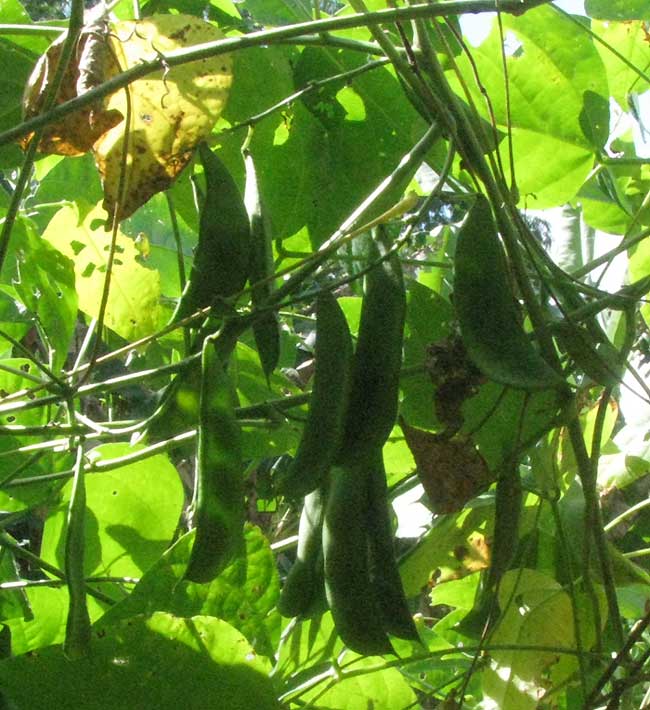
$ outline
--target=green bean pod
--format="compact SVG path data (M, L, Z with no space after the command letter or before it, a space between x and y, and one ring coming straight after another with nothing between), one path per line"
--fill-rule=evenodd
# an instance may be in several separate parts
M419 636L405 596L396 559L385 471L380 451L374 460L368 460L367 482L369 499L368 516L370 573L371 582L375 589L382 617L383 628L389 633L400 638L419 642Z
M244 150L244 158L246 173L246 184L244 202L250 221L251 243L250 276L252 305L254 309L266 306L273 291L273 279L274 269L271 233L264 215L255 166L253 158L248 150ZM252 325L253 333L262 368L267 379L277 366L280 354L280 326L275 310L264 310L257 313Z
M489 378L499 383L523 390L536 390L561 386L565 382L544 360L522 327L510 282L505 256L501 246L489 202L479 194L458 234L454 264L455 274L453 300L464 344L471 360Z
M297 498L306 495L320 486L325 479L341 444L349 396L352 362L352 341L345 317L335 297L329 291L322 291L316 300L316 317L317 329L315 347L315 366L309 412L298 448L292 463L278 478L277 490L293 498Z
M355 352L350 397L340 460L344 461L350 456L356 457L371 456L383 447L394 425L397 416L403 333L406 309L406 298L400 262L396 252L386 257L386 246L372 242L369 251L369 261L383 260L372 268L366 276L365 289L361 312L357 344Z
M562 347L580 369L595 382L605 387L614 387L620 383L625 367L625 359L622 355L607 339L604 334L594 342L595 338L585 327L565 322L556 325L559 343Z
M200 217L199 234L190 276L172 319L173 323L190 315L198 310L212 305L216 299L233 296L243 288L249 276L251 241L249 218L241 195L231 175L216 155L203 142L199 144L199 154L203 165L206 183L206 194Z
M213 338L206 338L203 344L202 357L202 377L200 393L197 456L196 485L194 512L196 535L185 576L189 580L202 583L213 580L230 560L243 549L244 497L240 443L240 429L235 417L228 378L223 368L223 363L216 353Z
M334 467L331 472L331 482L323 526L323 540L325 591L338 634L349 648L364 655L378 655L394 652L382 623L383 618L375 590L371 583L368 554L368 523L369 505L364 466L357 461L351 461L343 465Z
M65 572L69 595L69 604L63 650L66 656L72 660L82 658L89 653L91 638L91 625L87 603L84 572L85 548L86 493L83 466L83 447L78 444L72 489L68 510L65 543Z
M325 485L306 495L299 523L298 544L296 559L284 583L278 604L278 608L283 617L306 616L322 592L323 582L322 528L327 494Z

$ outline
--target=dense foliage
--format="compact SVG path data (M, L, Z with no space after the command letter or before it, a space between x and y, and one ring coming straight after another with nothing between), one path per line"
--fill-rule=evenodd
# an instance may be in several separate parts
M579 16L543 0L468 0L461 2L258 0L118 0L106 15L82 13L84 4L4 1L0 5L0 482L0 706L15 708L300 708L343 709L649 707L650 599L648 486L650 463L649 311L650 269L646 103L650 11L645 0L588 0Z

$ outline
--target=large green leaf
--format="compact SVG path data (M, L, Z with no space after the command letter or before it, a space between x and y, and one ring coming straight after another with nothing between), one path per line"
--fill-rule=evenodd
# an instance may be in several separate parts
M528 448L533 445L550 429L557 423L557 418L566 402L566 395L554 390L544 390L530 394L502 387L494 383L487 383L481 387L476 395L465 401L463 408L464 422L463 431L470 433L472 439L477 445L490 470L496 472L503 463L508 461L516 451L519 456Z
M86 574L138 577L154 564L169 544L176 529L183 504L184 496L181 482L176 470L164 454L158 454L147 459L96 474L86 474L87 509L86 513L85 566ZM63 567L67 508L73 484L69 483L63 488L61 506L45 521L41 556L52 564ZM99 462L137 452L140 447L132 447L125 443L101 444L86 455L93 461Z
M585 7L585 11L589 16L597 19L606 20L630 21L633 20L646 20L650 19L650 10L646 0L586 0Z
M601 56L607 72L608 82L611 94L623 109L627 111L627 99L630 92L641 94L648 88L648 83L642 79L632 67L636 67L647 73L647 42L642 23L631 22L627 23L617 22L594 22L592 28L597 34L608 46L596 42L597 49ZM616 51L621 56L616 56L609 47ZM620 0L624 4L630 4L625 0ZM642 0L643 4L647 8L647 4Z
M517 42L522 45L508 57L508 75L510 88L512 137L517 181L522 200L529 207L539 208L561 205L575 195L592 167L594 150L602 148L609 134L608 86L606 74L597 50L587 34L578 33L574 24L548 7L539 7L519 17L503 17L504 32L509 36L509 43ZM507 118L499 32L495 28L488 40L472 52L481 81L490 98L498 128L507 130ZM469 84L474 85L473 74L466 59L461 62ZM476 91L476 104L487 115L484 98ZM508 152L502 148L502 158Z
M304 101L298 101L256 125L251 147L260 180L260 190L267 206L275 238L285 238L297 233L304 225L308 226L312 245L318 245L338 227L360 201L388 175L420 136L425 127L423 121L406 100L398 82L386 68L379 68L356 77L348 88L343 80L330 90L306 94L305 101L313 109L319 102L323 104L321 113L308 110ZM245 50L236 66L237 80L224 115L230 121L242 121L310 83L360 66L367 59L358 53L345 50L329 50L307 47L299 56L283 48L273 47L263 50ZM224 136L222 142L224 153L220 155L235 177L241 174L241 159L237 152L243 136L233 137ZM399 186L377 208L377 214L391 206L405 186ZM336 113L333 122L325 123L321 120L333 106ZM262 73L269 78L269 86L261 86L257 78Z
M91 654L73 663L68 660L58 646L46 649L37 654L14 658L0 663L0 681L5 699L17 710L39 707L51 707L63 710L91 707L96 710L113 710L117 708L155 708L162 710L220 708L231 710L269 710L278 706L268 674L269 663L255 654L243 636L224 621L204 616L181 618L157 612L150 617L138 617L127 620L93 638Z
M231 624L242 633L261 651L270 654L272 648L265 626L279 594L279 581L274 558L267 541L258 528L250 526L245 533L246 555L233 560L210 584L197 584L183 579L193 542L194 532L181 537L144 576L129 597L111 609L99 622L99 628L106 628L120 620L143 613L150 614L156 611L166 611L180 616L207 615L221 618Z
M377 671L371 670L376 664L376 660L362 660L354 665L355 671L367 667L369 672L346 679L344 675L338 683L329 678L303 694L300 699L308 703L312 699L318 699L315 707L326 708L336 708L336 710L367 710L370 706L374 710L408 710L416 706L417 697L402 673L396 668L387 668Z
M11 646L12 654L17 656L23 654L55 644L62 643L65 635L66 621L69 608L69 595L66 587L51 588L47 587L34 587L26 590L26 595L31 615L23 617L19 616L10 619L6 622L11 631ZM104 613L106 607L89 596L88 601L88 608L91 620L95 620Z

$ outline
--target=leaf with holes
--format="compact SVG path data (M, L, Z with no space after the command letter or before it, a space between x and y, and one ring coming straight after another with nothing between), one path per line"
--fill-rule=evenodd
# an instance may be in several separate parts
M220 54L153 73L130 84L127 89L116 92L106 102L107 111L117 111L126 117L126 121L107 132L95 143L94 152L98 168L103 178L106 211L112 216L119 196L124 150L127 150L124 191L117 215L119 220L126 218L155 194L167 188L191 159L193 150L200 140L208 135L222 112L232 81L232 61L229 55ZM169 52L193 45L222 39L222 33L212 25L195 17L180 15L154 15L140 21L124 21L113 24L109 43L121 67L125 70Z
M36 388L39 382L47 382L46 378L31 360L24 358L5 358L0 361L0 405L7 397L16 404L16 393ZM4 414L0 417L0 425L13 425L17 424L25 426L46 424L48 417L42 406L14 413ZM43 395L42 389L39 393L27 393L22 401L27 402Z
M105 320L105 325L126 340L133 341L151 334L163 325L164 318L160 303L161 288L159 271L142 266L138 261L139 253L132 239L118 231ZM106 275L106 266L111 244L111 235L103 230L104 214L100 206L95 206L83 216L84 208L65 207L58 211L50 222L43 235L54 247L74 261L77 293L79 298L79 308L92 318L98 317Z

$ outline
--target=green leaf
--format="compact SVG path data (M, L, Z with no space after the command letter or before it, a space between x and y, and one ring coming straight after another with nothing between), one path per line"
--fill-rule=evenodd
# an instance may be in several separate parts
M55 644L63 643L66 627L66 622L69 606L69 597L67 588L32 587L26 590L27 600L32 613L32 618L26 617L19 617L8 620L7 624L11 630L11 649L14 656L23 654ZM90 596L87 603L91 619L96 619L104 613L105 608Z
M329 678L300 696L306 703L311 699L318 698L316 707L327 708L335 708L339 710L366 710L371 707L375 710L407 710L416 706L417 697L402 673L396 667L370 672L377 661L362 659L354 665L355 669L369 668L367 673L346 679L344 675L341 681L333 685ZM333 686L323 693L323 688L329 685Z
M343 644L336 633L333 620L330 611L321 616L292 622L292 628L284 632L278 651L278 660L275 672L279 680L285 682L290 688L292 676L298 676L303 671L310 669L311 673L316 674L318 669L329 666L332 658L336 658L343 649Z
M7 358L0 361L0 397L4 398L15 393L38 386L39 382L43 384L49 383L46 376L38 369L34 362L25 358ZM26 426L45 424L50 416L46 410L39 408L34 408L12 414L4 414L0 416L0 424L17 424ZM48 393L42 391L30 395L29 399L25 398L25 402L43 396ZM37 378L35 382L32 378Z
M89 210L85 208L64 207L52 218L43 235L54 247L74 262L76 287L79 298L79 308L93 318L98 317L106 272L106 265L111 243L111 233L103 230L105 215L101 207L97 206ZM105 325L125 339L133 341L151 334L162 326L163 314L160 304L161 285L159 273L142 265L138 260L139 254L132 240L118 232L105 320Z
M303 22L312 19L312 3L308 0L245 0L242 7L249 12L256 21L265 24L279 24L297 22Z
M608 87L606 74L598 52L587 34L577 32L574 24L548 7L539 7L518 17L503 16L503 32L511 37L510 42L520 42L522 47L508 57L508 72L510 88L513 149L515 158L516 178L521 196L528 208L541 208L564 204L575 195L592 168L594 149L601 149L609 133ZM488 40L472 52L482 84L489 94L498 128L504 131L508 128L502 68L500 35L496 26ZM473 75L466 59L459 60L470 85L474 85ZM485 100L477 92L476 101L478 107L485 107ZM501 153L504 160L507 151L502 148Z
M18 220L13 228L10 252L14 262L13 283L20 300L40 324L52 350L52 359L55 371L62 367L66 359L75 324L77 313L77 295L75 291L73 265L71 261L38 236L28 220Z
M370 668L376 664L376 659L367 661L348 650L341 659L342 643L336 634L330 612L319 617L295 623L290 633L284 635L280 648L276 674L285 684L285 690L289 690L330 667L333 658L344 660L345 664L356 658L354 669L364 665L370 666L368 673L333 683L329 672L322 681L299 695L300 699L308 703L311 698L315 703L315 707L330 708L338 710L365 710L370 706L376 710L405 710L415 703L416 697L400 672L393 667L370 672Z
M435 524L406 556L400 564L400 573L407 597L415 596L430 580L433 573L437 571L436 577L447 579L466 573L463 563L463 557L456 554L459 549L470 550L472 538L477 534L486 535L491 531L494 515L494 500L490 497L482 497L471 503L464 509L458 513L438 517Z
M632 92L639 94L643 93L648 87L648 82L644 81L634 70L634 66L647 73L647 48L646 37L642 23L594 22L591 29L607 44L595 43L601 56L607 72L608 82L612 96L619 104L622 109L627 110L628 95ZM625 59L627 63L611 51L610 47ZM621 1L627 4L626 0Z
M22 98L25 85L31 73L37 57L23 47L1 37L0 42L0 66L11 67L11 71L3 71L0 77L0 93L3 99L0 109L0 130L6 130L20 124L22 117ZM3 146L0 153L0 166L9 167L19 163L21 152L17 146Z
M32 219L40 230L45 230L48 223L61 206L62 197L69 202L81 200L85 203L96 204L102 200L102 194L101 185L98 173L90 153L79 157L71 157L49 156L36 162L36 170L47 161L57 158L58 162L43 175L38 177L38 183L33 194L26 196L26 203L34 212ZM51 206L42 207L46 203Z
M66 659L58 646L46 649L36 655L14 658L0 663L0 681L4 695L16 710L38 707L55 707L59 710L70 710L82 707L92 707L96 710L113 710L118 707L157 708L161 710L174 710L179 707L198 710L206 707L206 697L212 706L232 710L268 710L278 707L269 677L269 663L255 654L241 634L224 621L204 616L181 618L156 612L150 617L138 617L126 620L93 640L92 654L73 663Z
M279 581L274 557L267 540L257 527L248 526L245 533L246 554L234 559L210 584L198 584L185 580L184 576L194 538L194 532L185 535L179 539L143 577L133 590L129 597L108 611L97 626L104 629L120 620L143 613L148 615L156 611L167 611L179 616L191 616L202 614L221 618L231 624L249 639L259 651L269 655L272 651L271 642L265 625L269 624L269 616L279 596Z
M499 386L493 382L482 386L474 397L465 401L462 409L465 421L462 430L471 434L490 470L495 471L517 451L520 454L535 443L557 423L557 417L566 403L566 395L552 390L547 390L528 394ZM513 436L514 431L518 432L518 437Z
M160 454L144 460L99 473L86 475L87 508L86 518L85 565L86 575L139 576L156 562L168 545L176 529L183 504L184 494L178 474L166 455ZM63 488L61 505L45 522L41 552L41 557L62 568L66 525L66 511L71 489L70 482ZM91 461L99 463L106 460L135 453L143 447L132 447L125 443L102 444L87 454Z
M236 347L236 375L237 391L241 406L252 405L284 394L297 393L297 389L281 374L271 373L268 384L255 350L240 342ZM268 428L242 426L242 447L244 458L262 458L280 455L289 451L297 445L302 428L293 421L279 420L278 423L269 424Z
M650 10L645 0L586 0L585 5L585 12L592 18L603 20L632 21L633 20L646 20L650 19Z
M302 101L264 121L255 130L251 146L275 238L289 238L307 224L312 245L320 245L352 211L397 165L425 129L423 121L406 100L398 82L387 69L377 68L353 79L351 86L356 95L356 114L348 116L341 104L339 119L335 126L327 126L307 109ZM309 82L356 68L365 61L364 56L352 51L306 48L297 60L293 58L295 84L300 89ZM254 80L261 72L269 76L274 89L282 89L280 100L295 91L291 76L286 77L287 54L278 56L276 47L266 52L267 66L247 65L252 74L240 73L244 82ZM247 118L252 110L258 111L268 107L270 101L263 104L256 96L260 89L258 80L250 88L247 83L238 88L236 80L226 114L228 120ZM377 207L377 215L392 206L404 189L403 185L391 190ZM361 102L365 108L365 120L349 120L359 118ZM345 82L336 83L337 91L345 87ZM368 150L368 145L380 145L378 150ZM235 161L234 147L230 147L232 161ZM277 70L269 72L269 61ZM241 117L244 108L250 112Z

